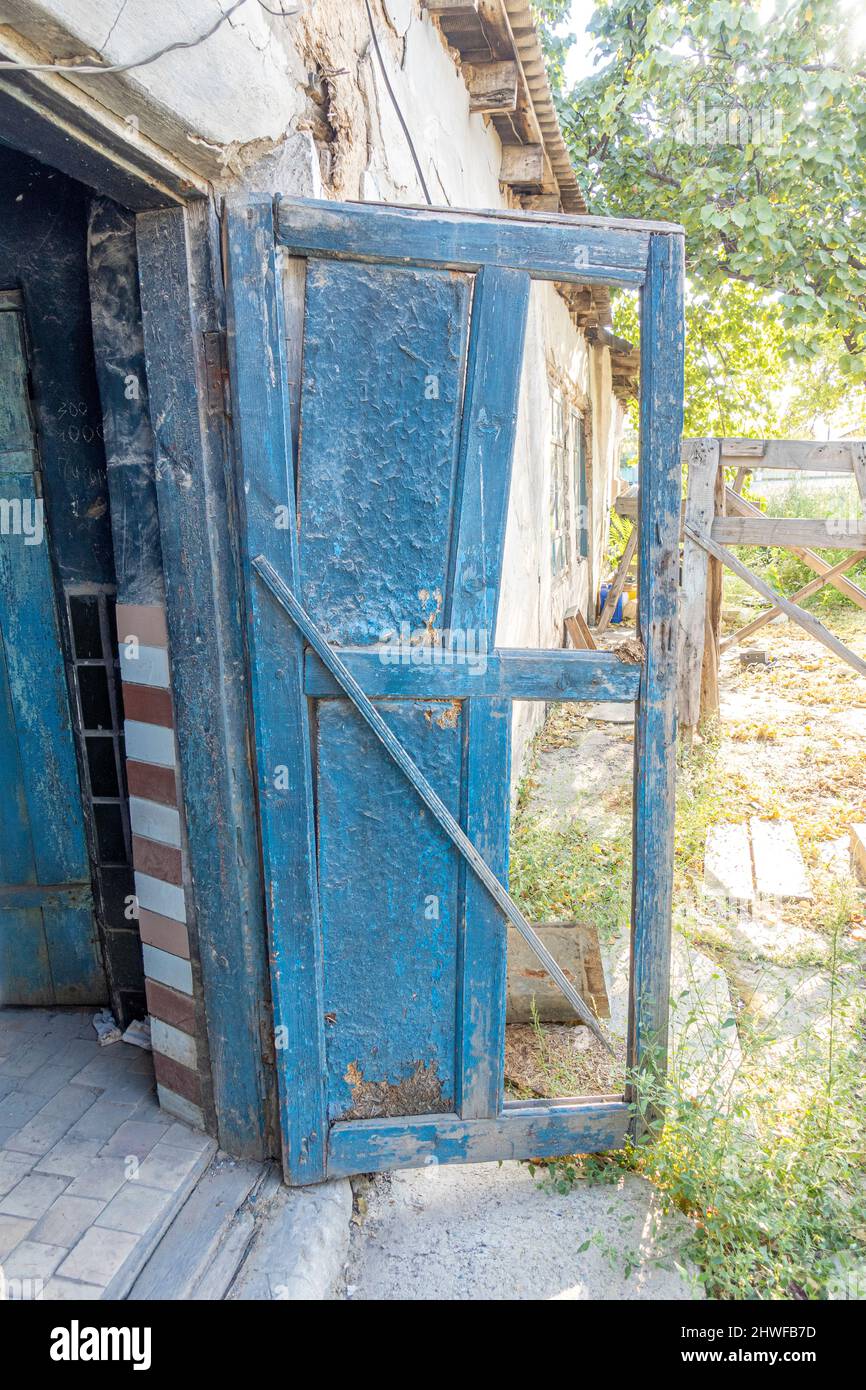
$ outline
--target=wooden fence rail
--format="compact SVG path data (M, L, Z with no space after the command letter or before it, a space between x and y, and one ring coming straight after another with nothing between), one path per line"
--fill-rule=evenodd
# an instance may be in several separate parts
M866 592L846 577L846 572L866 556L866 441L835 441L824 444L803 441L724 439L683 441L683 460L688 469L687 497L683 505L683 557L680 608L678 699L680 728L688 739L704 717L718 709L717 671L721 653L750 635L782 612L861 675L866 676L866 663L799 603L829 584L865 610ZM864 517L820 519L767 516L739 493L748 472L756 467L855 476ZM817 575L790 598L777 592L727 548L732 545L785 547L801 558ZM768 600L770 607L722 643L719 639L722 566L730 570ZM636 488L616 500L618 514L637 518ZM847 550L851 553L833 565L816 553L815 549ZM724 468L737 467L737 479L734 489L724 485Z
M680 594L678 704L679 726L688 739L702 720L718 712L718 668L721 655L783 612L860 674L866 675L866 663L798 604L829 585L866 612L866 592L849 578L847 572L866 557L866 441L835 441L827 442L733 439L694 439L682 441L682 457L688 471L688 486L681 513L683 552ZM768 516L740 493L747 474L757 468L855 477L863 518L793 518ZM789 597L777 593L729 550L732 545L786 547L816 575ZM766 599L771 606L721 642L722 574L728 567ZM604 632L616 608L637 543L638 489L635 485L615 500L615 509L633 528L600 616L597 633ZM820 549L848 550L846 557L832 564L816 552ZM735 487L725 486L725 468L737 468Z

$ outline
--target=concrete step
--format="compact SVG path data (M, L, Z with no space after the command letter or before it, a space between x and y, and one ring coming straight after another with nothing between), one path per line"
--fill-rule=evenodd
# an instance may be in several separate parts
M280 1186L262 1206L253 1240L227 1294L230 1300L328 1301L336 1298L341 1287L348 1253L353 1202L351 1185L346 1178L299 1188Z
M751 854L748 831L745 825L726 822L718 822L708 828L706 840L704 866L704 891L711 896L720 896L736 903L752 903L755 896L753 882Z
M752 817L750 825L756 888L760 897L787 900L810 901L813 896L794 827L790 821L770 821Z
M255 1232L257 1204L268 1200L279 1185L279 1175L274 1165L237 1161L219 1151L183 1204L126 1296L132 1300L161 1300L174 1301L223 1299L241 1265Z

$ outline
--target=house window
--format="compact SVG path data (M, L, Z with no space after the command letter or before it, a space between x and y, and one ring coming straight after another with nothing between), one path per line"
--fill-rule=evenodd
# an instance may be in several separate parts
M572 410L570 436L573 476L575 480L576 496L576 533L578 556L582 559L587 559L589 554L589 519L586 450L586 430L583 416L577 410Z
M551 484L550 507L551 541L551 568L554 576L565 573L569 567L571 555L570 522L571 478L571 460L568 437L567 417L562 402L556 394L551 397L552 413L551 442Z

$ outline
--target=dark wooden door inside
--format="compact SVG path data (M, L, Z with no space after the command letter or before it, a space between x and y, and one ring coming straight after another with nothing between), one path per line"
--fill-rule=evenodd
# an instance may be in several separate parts
M41 492L38 455L29 402L23 316L18 295L0 292L0 641L0 763L5 781L0 803L0 1003L19 1005L92 1004L105 1002L106 988L97 936L89 862L70 707Z

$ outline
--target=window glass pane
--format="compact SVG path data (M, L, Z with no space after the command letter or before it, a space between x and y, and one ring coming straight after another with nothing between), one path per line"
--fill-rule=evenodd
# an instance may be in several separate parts
M101 666L77 666L76 671L79 684L84 729L112 729L112 723L107 674L105 668Z
M100 628L98 598L91 595L83 596L71 595L69 600L75 655L79 659L101 659L103 655Z
M114 753L113 741L110 737L88 736L86 740L86 746L92 796L98 797L118 796L117 772Z
M566 433L566 416L562 402L557 395L551 394L550 496L551 564L553 574L558 575L568 567L570 557L569 464Z
M126 848L120 806L115 804L103 805L94 806L94 812L100 863L122 864L127 862Z

